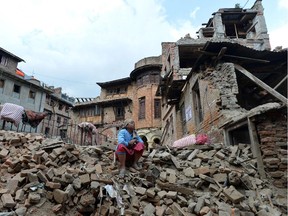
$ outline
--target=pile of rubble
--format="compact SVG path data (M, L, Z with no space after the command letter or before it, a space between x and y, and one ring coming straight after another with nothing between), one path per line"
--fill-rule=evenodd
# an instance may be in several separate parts
M286 192L282 193L272 186L268 179L260 179L257 172L255 159L253 159L249 145L241 144L235 146L225 147L220 144L200 145L192 145L182 149L171 149L167 146L145 153L141 160L142 168L140 172L130 168L125 178L119 178L117 167L113 164L114 146L105 145L101 146L80 146L64 143L60 140L50 139L45 139L42 135L0 131L0 216L19 215L89 215L93 216L102 215L158 215L219 215L223 216L238 215L268 215L274 216L287 214ZM43 209L48 203L51 208L46 208L46 213Z

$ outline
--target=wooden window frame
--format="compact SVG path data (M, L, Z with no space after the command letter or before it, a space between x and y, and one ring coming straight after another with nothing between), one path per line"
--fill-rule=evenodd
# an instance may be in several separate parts
M146 115L145 110L146 112L145 107L145 97L141 97L140 99L139 97L139 113L138 118L139 120L144 119L145 119L145 113Z
M157 118L161 118L161 99L154 99L154 118L156 119Z

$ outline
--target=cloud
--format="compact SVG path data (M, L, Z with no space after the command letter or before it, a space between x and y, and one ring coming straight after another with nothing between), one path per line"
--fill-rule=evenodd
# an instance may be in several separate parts
M20 63L19 67L27 74L31 74L48 85L61 86L63 91L74 97L95 97L99 95L100 89L96 82L104 82L129 76L136 62L143 58L150 56L157 56L161 54L161 41L177 41L182 28L178 29L165 21L165 12L159 1L112 0L108 3L98 0L86 0L85 4L75 0L52 0L48 1L42 0L29 0L25 1L11 0L1 4L5 9L1 12L0 23L6 34L1 36L1 47L24 59L27 63Z
M26 63L20 63L19 67L28 75L33 75L42 82L57 87L62 87L63 91L72 97L97 97L100 93L100 88L95 82L105 82L130 76L136 62L146 57L160 55L162 50L161 42L174 42L189 33L192 37L196 38L195 32L200 29L191 23L200 8L195 8L190 15L193 19L185 20L178 19L172 23L167 20L167 15L162 0L110 0L109 2L100 0L85 0L85 3L77 0L24 0L12 0L6 1L0 0L1 9L0 23L1 27L0 38L0 46L25 60ZM277 38L285 28L279 28L271 31L271 43L276 44L284 40Z
M282 8L288 9L288 0L279 0L278 3L278 5Z
M287 37L283 37L283 35L287 35L288 31L287 32L288 26L288 24L283 25L271 31L269 35L270 39L271 48L272 50L277 46L282 46L282 48L288 48L288 39Z
M275 47L280 46L282 46L282 48L288 48L288 39L286 36L288 33L288 22L287 24L288 18L288 0L278 0L277 3L278 6L280 10L277 12L282 15L279 18L276 23L275 19L270 29L268 29L268 30L270 41L272 51ZM278 15L279 14L275 14L274 16Z

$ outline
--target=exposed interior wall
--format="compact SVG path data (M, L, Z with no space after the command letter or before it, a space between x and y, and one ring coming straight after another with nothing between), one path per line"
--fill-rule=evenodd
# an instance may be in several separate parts
M187 121L186 125L190 134L195 134L204 133L211 137L211 142L224 142L222 130L219 130L219 126L229 118L237 115L243 111L237 103L236 95L238 94L238 89L235 71L234 64L230 63L223 63L216 66L208 68L199 75L192 75L189 81L189 86L184 93L185 102L187 101L187 97L191 98L192 112L192 118ZM199 105L193 95L196 91L193 87L198 84L200 103ZM200 115L198 110L194 108L201 105L202 115L202 119L199 123L199 117L197 120L197 115Z

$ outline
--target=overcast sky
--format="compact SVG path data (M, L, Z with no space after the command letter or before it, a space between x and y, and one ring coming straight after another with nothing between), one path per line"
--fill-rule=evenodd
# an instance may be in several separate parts
M245 8L251 8L255 1L251 0L85 0L81 1L71 0L0 0L0 46L10 52L25 60L17 66L27 74L31 75L50 86L62 87L62 91L72 97L97 97L100 93L100 88L95 82L105 82L130 76L136 62L145 57L161 55L161 42L175 42L188 33L194 38L202 23L206 23L214 12L221 8L234 7L236 3ZM288 47L288 0L263 0L264 12L272 48L279 46Z

